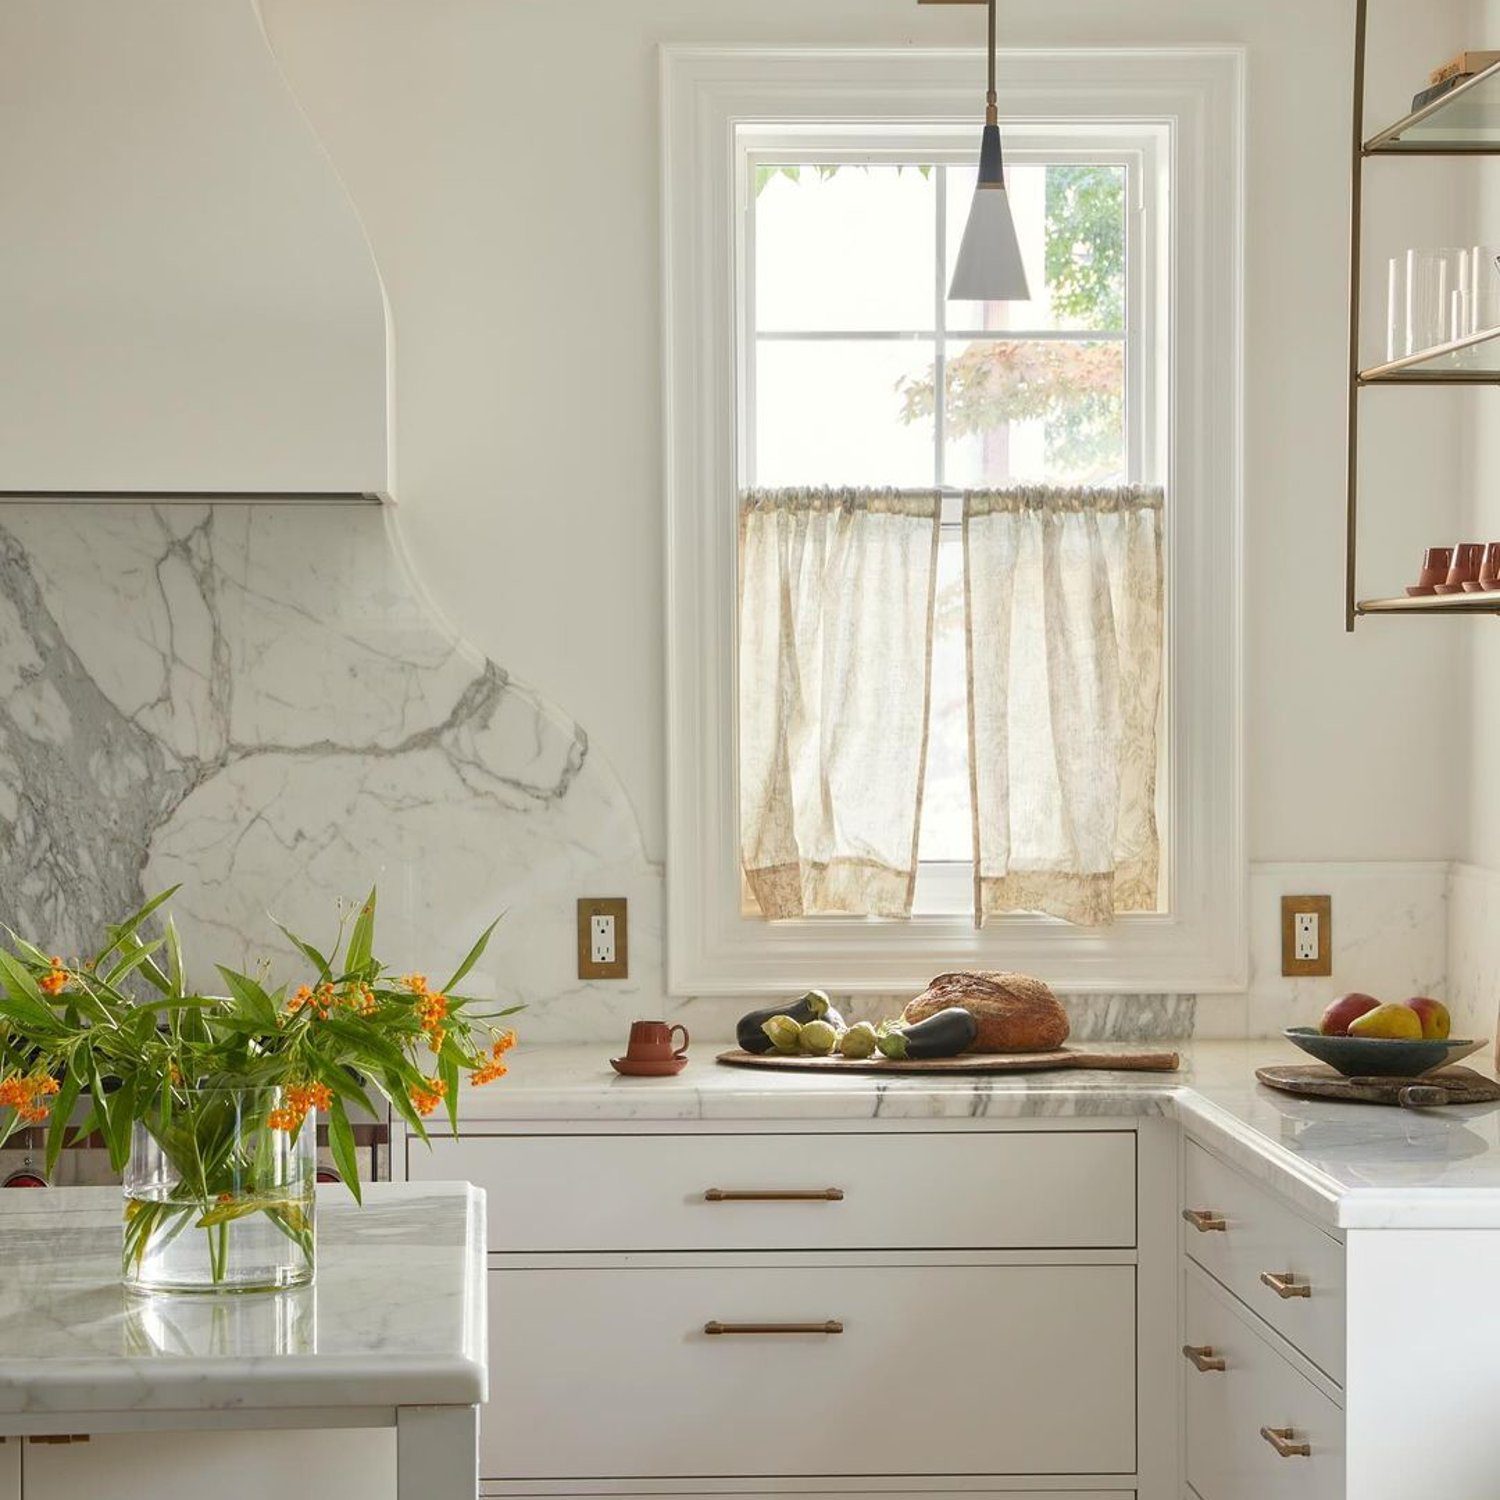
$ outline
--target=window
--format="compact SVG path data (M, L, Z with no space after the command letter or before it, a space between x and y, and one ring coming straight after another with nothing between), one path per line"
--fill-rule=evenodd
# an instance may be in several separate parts
M902 990L955 963L1037 968L1066 989L1236 988L1245 965L1238 731L1238 226L1240 57L1233 53L1032 54L1002 66L1002 121L1013 207L1034 294L1030 304L950 303L944 294L975 179L974 60L958 54L668 49L664 64L669 608L669 986L677 993L751 993L811 982L842 990ZM1170 897L1099 932L1025 915L974 930L959 514L962 489L1030 482L1167 484L1170 649L1159 814ZM883 486L942 491L935 643L919 874L911 922L821 917L767 923L745 917L737 840L734 665L737 497L743 488L790 485Z
M1006 131L1007 183L1034 298L1026 304L950 302L946 292L975 181L973 130L765 128L742 133L746 185L739 270L740 480L745 488L807 485L931 487L944 492L925 779L921 807L916 913L968 914L974 905L960 490L1023 483L1115 484L1157 479L1157 415L1150 352L1157 340L1154 220L1160 132L1104 124L1062 133L1015 126Z

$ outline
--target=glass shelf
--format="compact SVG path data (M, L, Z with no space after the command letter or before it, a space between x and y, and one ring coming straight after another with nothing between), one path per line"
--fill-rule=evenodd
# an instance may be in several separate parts
M1438 614L1457 615L1500 614L1500 591L1454 595L1403 596L1357 601L1354 612L1360 615L1387 614Z
M1358 377L1362 384L1394 384L1449 383L1500 384L1500 327L1490 327L1458 339L1364 369Z
M1363 147L1364 155L1393 154L1500 154L1500 62L1436 100L1367 139Z

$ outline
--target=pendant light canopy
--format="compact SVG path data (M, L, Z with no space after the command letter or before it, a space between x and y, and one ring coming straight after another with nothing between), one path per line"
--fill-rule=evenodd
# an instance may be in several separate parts
M1030 295L1004 179L1002 148L998 124L996 81L996 0L988 0L988 89L978 180L949 291L951 299L987 301L1027 301Z

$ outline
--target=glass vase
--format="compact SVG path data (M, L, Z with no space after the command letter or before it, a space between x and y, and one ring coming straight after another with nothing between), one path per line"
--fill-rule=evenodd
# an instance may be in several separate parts
M278 1290L311 1283L315 1267L315 1114L306 1110L293 1130L272 1123L275 1112L287 1110L282 1089L276 1087L169 1089L133 1125L131 1156L124 1175L123 1277L127 1288L139 1292L222 1293Z

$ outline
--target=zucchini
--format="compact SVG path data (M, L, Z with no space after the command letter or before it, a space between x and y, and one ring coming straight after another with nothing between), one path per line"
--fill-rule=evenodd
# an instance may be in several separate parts
M940 1011L920 1022L907 1027L892 1027L883 1031L878 1040L879 1049L886 1058L893 1060L921 1060L956 1056L970 1048L978 1037L978 1021L969 1011L955 1006Z
M737 1042L740 1049L751 1053L762 1054L772 1050L772 1043L764 1029L765 1023L777 1017L787 1017L801 1024L820 1019L829 1019L838 1027L843 1023L835 1018L828 996L820 990L810 990L792 1005L780 1005L751 1012L740 1019L737 1025Z

